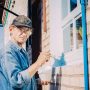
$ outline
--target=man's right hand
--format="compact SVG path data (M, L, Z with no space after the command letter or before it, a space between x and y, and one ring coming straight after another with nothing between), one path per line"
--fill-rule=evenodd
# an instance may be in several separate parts
M49 60L50 60L50 58L51 54L46 52L41 52L36 62L37 62L38 65L41 66L46 62Z

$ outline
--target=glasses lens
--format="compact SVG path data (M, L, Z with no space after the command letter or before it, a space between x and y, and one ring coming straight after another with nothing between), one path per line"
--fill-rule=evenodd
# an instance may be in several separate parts
M29 35L33 34L32 33L32 29L24 27L17 27L23 35L23 33L25 33Z

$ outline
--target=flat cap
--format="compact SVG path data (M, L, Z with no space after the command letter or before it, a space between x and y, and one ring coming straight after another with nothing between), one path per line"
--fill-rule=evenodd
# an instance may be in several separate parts
M27 27L32 29L32 23L31 19L30 19L27 17L23 15L20 15L18 16L13 20L12 25L19 26Z

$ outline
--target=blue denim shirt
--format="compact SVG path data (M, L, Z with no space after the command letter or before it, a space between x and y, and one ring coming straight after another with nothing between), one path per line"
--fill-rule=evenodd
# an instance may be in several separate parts
M1 65L3 72L5 79L6 77L6 82L7 82L5 86L6 88L6 90L37 90L36 82L34 77L30 78L29 71L28 73L27 69L30 65L29 61L30 62L26 51L22 48L17 45L17 44L10 41L9 41L5 48L4 48L1 61ZM3 88L2 90L4 90Z
M7 85L7 81L4 75L0 64L0 90L8 90Z

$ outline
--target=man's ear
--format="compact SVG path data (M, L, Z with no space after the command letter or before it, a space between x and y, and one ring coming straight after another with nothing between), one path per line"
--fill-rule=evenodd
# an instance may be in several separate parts
M10 25L9 29L10 33L13 29L14 27L14 25Z
M9 29L10 35L11 36L12 36L12 32L14 28L14 25L10 25Z

